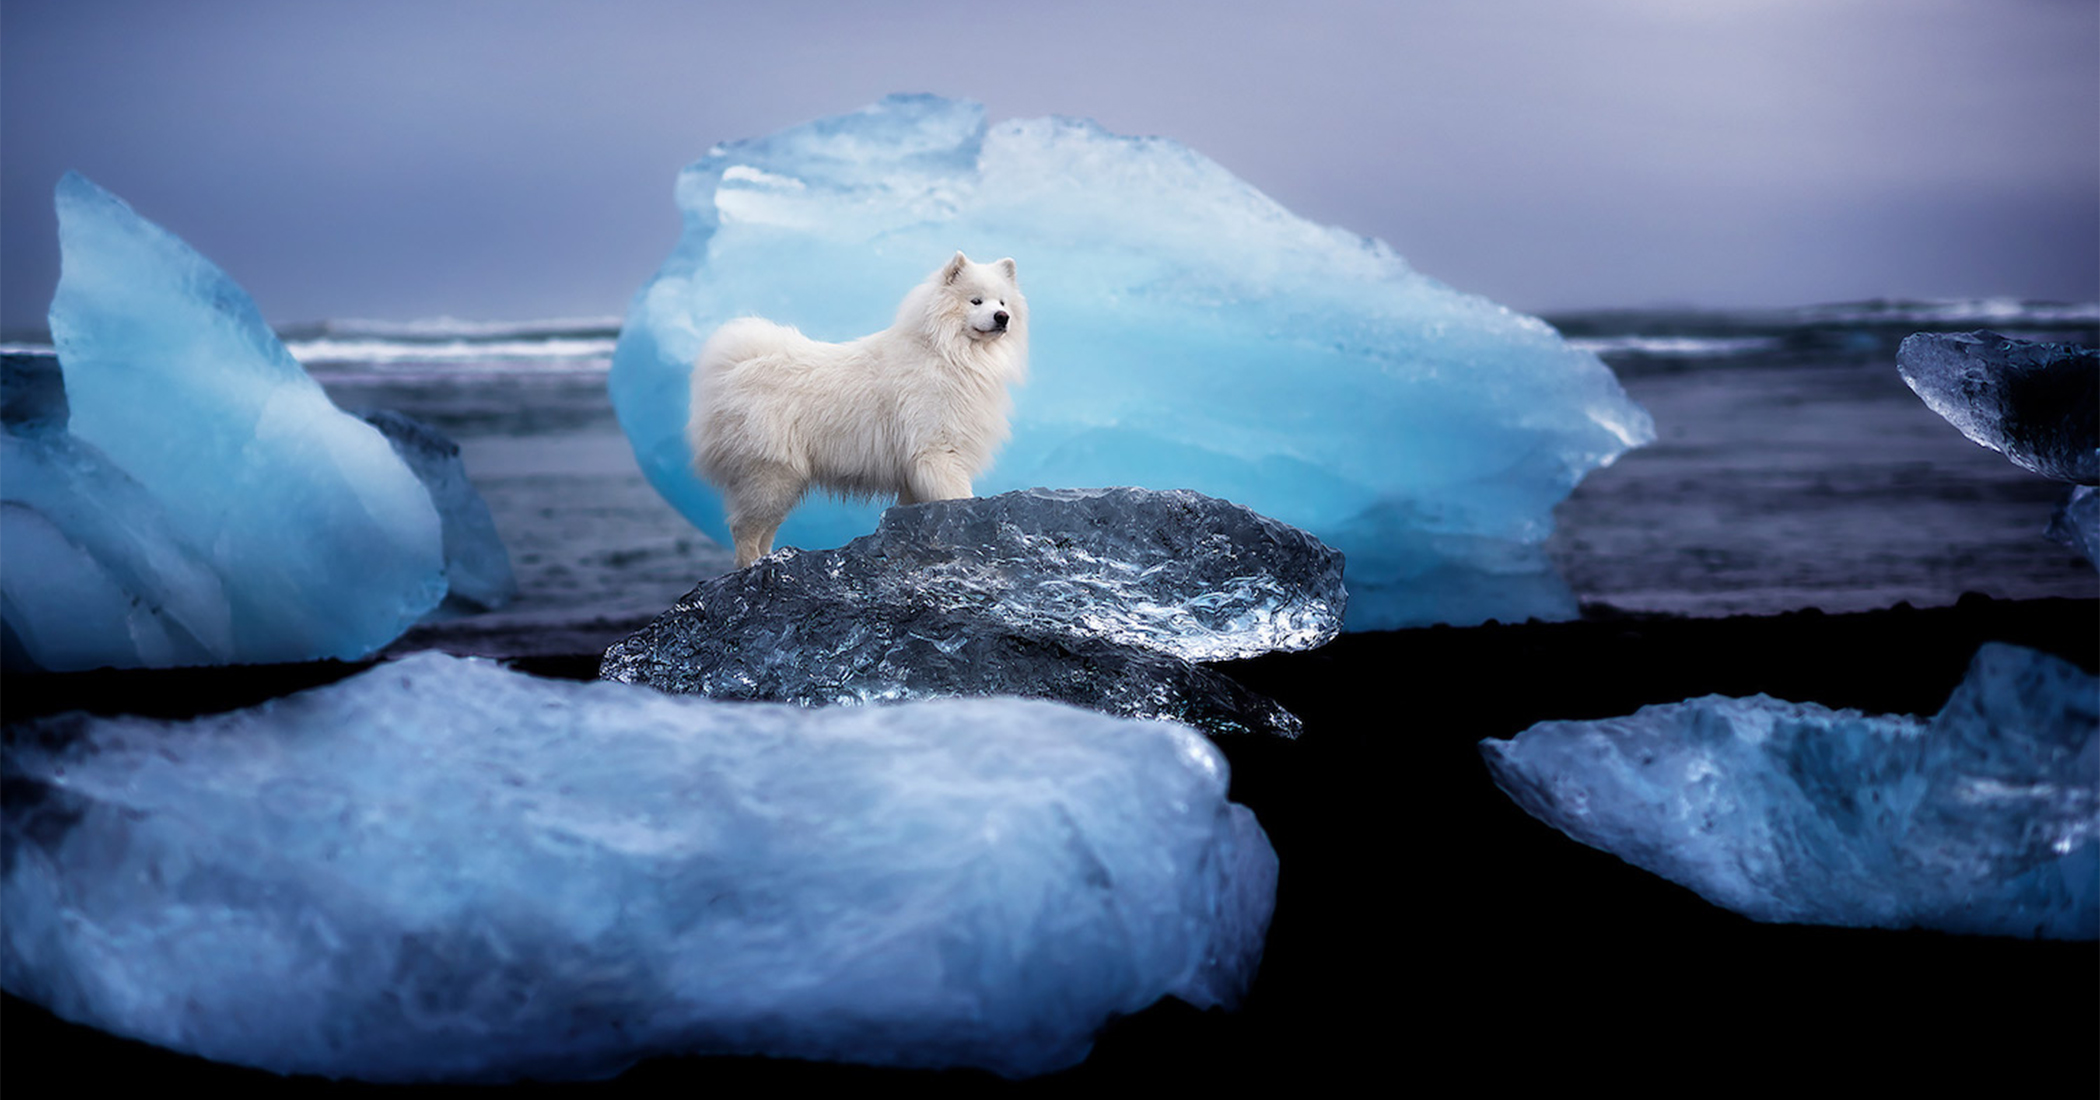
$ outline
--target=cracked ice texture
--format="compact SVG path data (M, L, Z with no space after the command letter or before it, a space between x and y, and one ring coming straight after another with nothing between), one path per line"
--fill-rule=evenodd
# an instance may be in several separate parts
M1015 256L1033 311L1030 385L1017 394L1012 440L976 488L982 495L1041 484L1185 487L1246 505L1310 532L1350 557L1350 629L1572 615L1576 604L1542 554L1554 507L1588 471L1653 438L1652 423L1593 354L1569 347L1546 324L1420 276L1384 244L1297 217L1199 153L1167 139L1116 136L1087 121L1052 118L988 124L978 104L926 96L892 96L869 109L714 148L679 175L676 192L685 227L675 250L635 299L611 368L611 397L645 474L669 502L719 541L728 539L718 495L694 477L684 435L690 367L709 331L737 315L760 314L826 340L851 339L889 326L902 294L959 247L974 257ZM782 544L831 548L874 528L880 507L810 500L781 529Z
M2020 467L2055 479L2089 485L2100 484L2100 351L2086 347L2018 340L1985 330L1967 333L1914 334L1898 347L1898 372L1927 405L1974 442L2002 453Z
M158 504L157 519L141 521L141 538L172 536L186 554L220 577L231 636L226 651L198 635L215 660L254 662L361 657L394 638L439 602L446 588L439 518L428 493L376 429L338 410L277 340L246 293L203 256L82 176L68 173L56 190L63 270L49 316L70 409L70 435L46 459L91 498L110 487L107 500L80 500L78 511L105 513L94 536L74 534L45 506L33 554L9 553L10 594L43 578L114 568L96 546L147 499ZM219 598L165 572L129 594L157 608ZM83 665L159 663L155 648L118 633Z
M838 550L776 554L745 570L703 582L647 627L608 649L600 675L670 691L819 705L958 695L1008 694L1059 700L1126 716L1176 718L1218 734L1263 731L1295 736L1301 723L1281 707L1194 663L1318 647L1338 634L1346 601L1342 556L1308 534L1239 506L1186 490L1113 489L1025 491L891 508L874 531Z
M1598 722L1542 722L1510 741L1482 741L1482 750L1497 785L1529 813L1572 837L1695 890L1709 901L1761 921L1903 928L2060 939L2094 939L2100 927L2100 684L2064 660L1994 642L1979 650L1963 683L1935 717L1877 716L1770 699L1705 697Z
M1277 859L1250 811L1227 801L1226 761L1197 733L1172 723L1123 721L1034 700L964 700L822 711L721 703L620 684L541 681L486 662L425 652L263 707L181 723L67 714L23 729L5 747L5 914L0 965L6 988L73 1020L219 1060L291 1072L391 1081L557 1079L605 1076L651 1054L739 1053L1035 1074L1080 1061L1101 1024L1171 994L1199 1007L1234 1003L1253 977L1274 900Z

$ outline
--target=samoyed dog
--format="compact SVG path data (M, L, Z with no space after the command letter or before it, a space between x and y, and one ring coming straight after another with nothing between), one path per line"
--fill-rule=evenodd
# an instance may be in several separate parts
M709 338L695 364L688 435L697 473L723 493L739 569L768 554L779 525L813 485L849 498L894 498L900 504L972 496L972 479L984 471L1008 436L1009 386L1026 380L1027 312L1011 257L980 265L960 252L905 296L891 328L842 344L815 341L793 328L750 316L726 323Z

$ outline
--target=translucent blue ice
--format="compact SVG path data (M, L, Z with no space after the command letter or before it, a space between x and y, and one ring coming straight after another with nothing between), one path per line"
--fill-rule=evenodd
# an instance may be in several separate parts
M1042 701L976 699L817 710L674 696L631 684L542 681L481 661L426 652L264 707L184 723L64 715L8 739L0 973L6 988L70 1019L206 1057L276 1070L387 1081L562 1079L604 1076L654 1054L741 1053L919 1066L976 1066L1019 1077L1079 1062L1100 1025L1169 994L1201 1007L1236 1002L1257 967L1275 895L1277 858L1251 812L1227 800L1227 764L1202 736L1179 724L1119 719Z
M468 478L458 444L429 425L391 409L362 412L362 419L382 432L402 460L423 484L441 518L447 585L446 604L464 614L503 607L518 595L518 586L507 551L497 531L490 509Z
M1541 553L1554 507L1585 473L1652 438L1652 423L1593 354L1569 347L1548 325L1416 274L1387 245L1297 217L1205 157L1168 139L1113 136L1091 122L1052 118L988 124L977 103L900 95L858 112L711 149L677 179L685 229L673 253L633 302L609 381L616 410L650 482L697 526L726 541L719 498L692 476L684 437L690 364L713 327L740 314L762 314L824 340L850 339L889 326L901 295L959 248L982 260L1013 255L1031 307L1031 383L1017 394L1013 440L975 489L981 495L1034 486L1128 485L1199 490L1303 528L1348 556L1351 629L1571 614L1575 604ZM873 529L880 506L810 501L781 529L782 544L828 549Z
M0 438L0 543L6 559L0 567L0 628L4 628L4 666L9 669L76 670L109 665L123 667L227 663L236 654L228 603L218 574L175 530L160 502L98 450L65 432L62 420L41 430L17 431L14 423Z
M125 480L128 492L159 506L151 537L167 534L220 578L230 641L222 660L256 662L363 656L392 639L436 605L446 590L440 523L430 495L377 429L337 409L270 331L248 295L208 260L86 179L69 173L56 188L63 270L49 316L71 419L45 460L52 471L73 470L84 494ZM110 560L63 523L10 548L6 563L10 594L36 588L42 578L89 572ZM162 663L131 639L112 633L105 654L88 654L86 665ZM199 592L154 586L131 593L152 606L173 606L208 597ZM31 490L11 470L9 499ZM113 496L81 507L114 508ZM90 551L85 562L67 544Z
M1995 642L1979 650L1963 683L1935 717L1877 716L1771 699L1704 697L1602 721L1541 723L1510 741L1484 741L1481 746L1496 783L1528 812L1572 837L1692 889L1708 900L1759 920L2071 939L2100 938L2100 682L2059 658Z

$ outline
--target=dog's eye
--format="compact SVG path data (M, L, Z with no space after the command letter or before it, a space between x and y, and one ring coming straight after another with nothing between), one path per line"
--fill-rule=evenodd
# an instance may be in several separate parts
M972 298L970 304L975 305L979 305L983 304L983 298Z

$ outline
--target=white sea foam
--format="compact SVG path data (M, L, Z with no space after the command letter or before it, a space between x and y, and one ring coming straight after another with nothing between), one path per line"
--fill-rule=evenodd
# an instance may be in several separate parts
M621 323L618 317L582 317L535 319L520 321L472 320L441 316L408 320L386 320L357 318L328 320L313 326L316 335L342 337L355 336L420 340L521 338L589 334L616 336Z
M2038 325L2067 324L2079 325L2100 323L2100 302L2074 303L2027 301L2006 296L1971 299L1921 300L1888 300L1818 305L1792 311L1792 318L1802 323L1874 323Z
M474 364L536 362L559 360L595 360L599 371L608 366L616 341L612 336L598 337L554 337L543 339L445 340L441 341L322 338L287 342L287 348L296 359L307 365L349 363L382 364L405 362Z
M1627 335L1607 337L1568 338L1568 345L1603 356L1622 355L1687 358L1717 358L1772 350L1782 343L1777 337L1712 337Z

